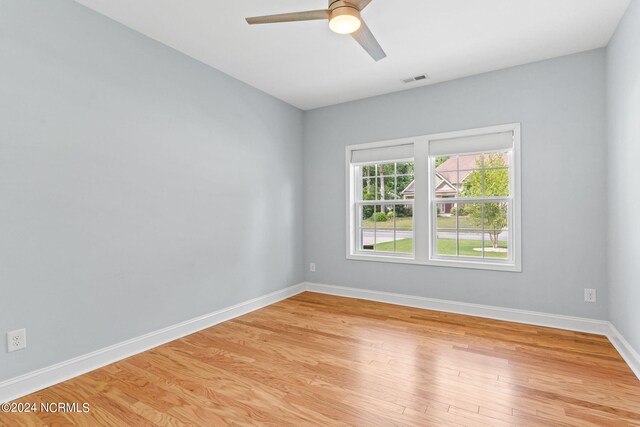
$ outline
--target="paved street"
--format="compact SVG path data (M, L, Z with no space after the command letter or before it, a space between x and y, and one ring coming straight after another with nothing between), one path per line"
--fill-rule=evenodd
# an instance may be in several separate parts
M389 242L394 240L394 230L376 230L375 236L377 236L377 243ZM363 230L363 238L362 240L364 245L371 245L375 244L374 239L374 230L370 229ZM482 240L482 233L465 233L461 232L459 235L460 239L465 240ZM397 240L412 238L413 234L411 231L397 230L395 235ZM438 238L445 239L456 239L456 232L438 232ZM499 239L501 241L508 241L508 231L505 231L500 234ZM489 235L485 233L485 240L490 241Z

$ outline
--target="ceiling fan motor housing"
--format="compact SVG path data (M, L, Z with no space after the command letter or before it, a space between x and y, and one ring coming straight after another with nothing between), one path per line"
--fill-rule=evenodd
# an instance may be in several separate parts
M328 0L328 9L313 10L289 13L283 13L271 15L251 17L246 18L247 23L251 25L290 22L321 20L329 20L329 26L332 31L339 34L350 35L376 62L386 57L386 54L370 30L360 16L360 12L370 4L372 0Z
M343 8L349 8L354 10L359 13L359 10L357 6L348 2L341 0L329 0L329 4L328 9L332 12L338 9Z
M353 5L344 1L338 0L329 0L329 20L331 29L335 32L341 34L349 34L359 29L361 24L360 11Z

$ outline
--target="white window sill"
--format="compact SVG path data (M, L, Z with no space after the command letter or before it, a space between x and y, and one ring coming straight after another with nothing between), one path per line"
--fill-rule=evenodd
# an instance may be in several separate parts
M424 261L415 259L408 256L398 256L379 254L348 254L346 258L349 260L361 261L384 262L388 263L405 264L456 268L473 269L498 271L517 272L522 272L521 266L513 263L503 262L495 262L464 260L442 259L433 259Z

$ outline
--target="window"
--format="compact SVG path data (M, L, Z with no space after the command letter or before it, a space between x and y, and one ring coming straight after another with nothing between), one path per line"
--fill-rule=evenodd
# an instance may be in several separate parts
M401 255L413 253L413 200L404 197L405 190L414 180L414 164L412 160L402 162L366 163L356 167L356 176L355 203L357 214L357 245L358 251L388 253Z
M347 258L354 259L514 271L520 271L520 175L519 166L520 126L515 124L393 141L347 146Z

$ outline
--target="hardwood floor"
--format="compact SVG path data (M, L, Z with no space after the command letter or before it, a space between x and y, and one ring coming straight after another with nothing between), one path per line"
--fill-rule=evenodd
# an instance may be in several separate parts
M640 383L605 337L305 292L268 307L167 344L23 398L19 402L65 402L91 405L89 413L0 414L1 425L197 425L364 425L368 426L407 425L543 425L640 425Z

